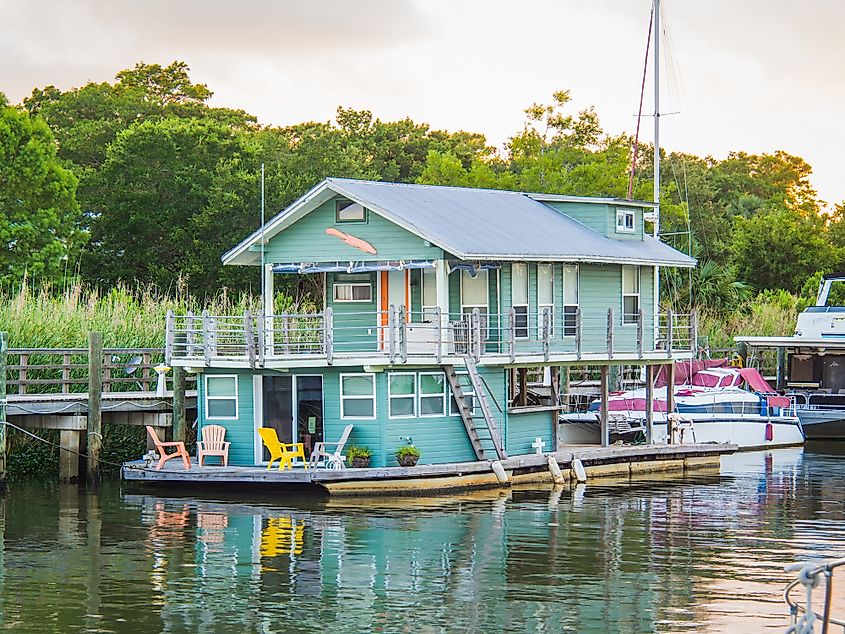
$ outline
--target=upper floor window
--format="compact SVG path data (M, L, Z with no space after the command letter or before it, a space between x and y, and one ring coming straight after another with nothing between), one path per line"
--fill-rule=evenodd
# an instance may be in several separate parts
M512 301L512 307L514 311L515 322L514 326L515 332L515 337L519 339L527 339L529 335L528 317L529 309L529 278L528 265L525 263L518 263L514 262L511 267Z
M372 302L372 286L368 283L337 283L333 285L333 302Z
M616 231L624 233L633 233L635 230L635 213L633 210L617 209L616 214Z
M629 265L622 265L622 272L623 319L622 324L635 324L638 320L638 314L640 307L640 267Z
M554 337L554 265L550 264L538 264L537 269L538 323L538 338L542 338L544 333L543 316L546 311L548 312L549 337Z
M576 336L577 332L577 315L579 300L579 269L577 265L563 265L563 302L564 336Z
M366 210L361 204L348 200L335 200L336 216L336 222L362 222L366 220Z

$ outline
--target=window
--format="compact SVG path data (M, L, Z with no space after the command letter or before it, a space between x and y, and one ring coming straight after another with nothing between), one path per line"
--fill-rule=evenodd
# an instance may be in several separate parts
M413 373L405 373L393 372L388 374L388 384L389 414L390 418L403 418L414 417L416 414L416 375Z
M333 298L335 302L360 302L367 303L372 302L372 285L369 283L339 283L333 285Z
M633 210L617 209L616 214L616 231L623 233L632 233L636 230L634 224L635 218L635 213Z
M550 264L539 264L537 269L538 299L538 338L542 339L543 335L543 315L544 311L548 311L549 315L549 335L551 338L554 334L554 265Z
M436 273L435 269L427 269L421 269L422 277L422 303L423 321L431 321L434 319L435 309L437 305Z
M640 269L638 266L622 265L622 272L623 319L622 324L636 324L638 320L638 313L640 306Z
M445 406L446 384L445 375L441 372L419 373L419 411L421 417L432 416L441 416L445 415Z
M366 210L361 204L353 202L349 200L335 200L336 214L336 222L364 222L366 219Z
M466 385L466 381L461 381L460 377L466 377L467 376L465 372L457 372L459 382L461 385L465 402L474 416L476 413L476 401L473 389L470 385ZM455 416L459 416L460 412L454 397L450 397L450 415Z
M528 339L529 281L528 265L525 263L513 263L511 269L512 301L512 305L515 315L515 337L519 339Z
M206 420L221 419L238 419L238 394L237 375L205 375L205 415Z
M579 269L577 265L563 265L563 302L564 336L577 336L577 319L576 315L579 301Z
M340 374L341 419L375 419L376 413L375 376L371 374Z

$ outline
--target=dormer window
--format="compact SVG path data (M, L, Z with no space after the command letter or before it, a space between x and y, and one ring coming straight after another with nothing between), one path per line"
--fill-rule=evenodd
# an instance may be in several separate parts
M618 209L616 213L616 231L622 233L633 233L635 230L634 221L635 223L635 212L631 210Z
M336 222L362 222L366 221L366 210L361 204L348 200L335 200L336 212Z

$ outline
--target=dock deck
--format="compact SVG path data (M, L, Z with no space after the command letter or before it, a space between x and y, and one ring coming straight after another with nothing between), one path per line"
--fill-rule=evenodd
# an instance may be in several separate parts
M173 460L159 471L140 461L125 463L122 472L123 480L140 485L210 487L231 486L288 488L299 487L315 487L334 495L370 495L503 487L525 482L550 483L556 481L549 468L548 458L552 456L560 468L563 481L569 479L574 460L580 460L589 478L606 477L625 479L640 473L663 472L682 472L706 466L717 467L721 456L736 452L736 445L693 444L687 445L614 446L602 447L592 445L568 446L558 452L516 456L500 462L508 479L502 481L495 475L491 461L482 461L401 467L332 470L296 468L284 471L258 466L200 466L195 463L187 471Z

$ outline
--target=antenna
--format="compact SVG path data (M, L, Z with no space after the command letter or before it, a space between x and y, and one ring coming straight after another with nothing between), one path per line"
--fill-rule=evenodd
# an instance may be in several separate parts
M656 205L653 214L653 235L655 239L659 239L660 218L660 144L659 135L660 113L660 72L660 0L653 0L654 52L653 62L654 70L654 183L654 201ZM659 322L660 296L660 279L659 266L654 266L653 304L655 319L655 330L657 331Z
M265 166L262 161L260 171L260 185L261 189L260 196L260 215L261 237L261 282L262 312L266 306L266 278L265 231Z

